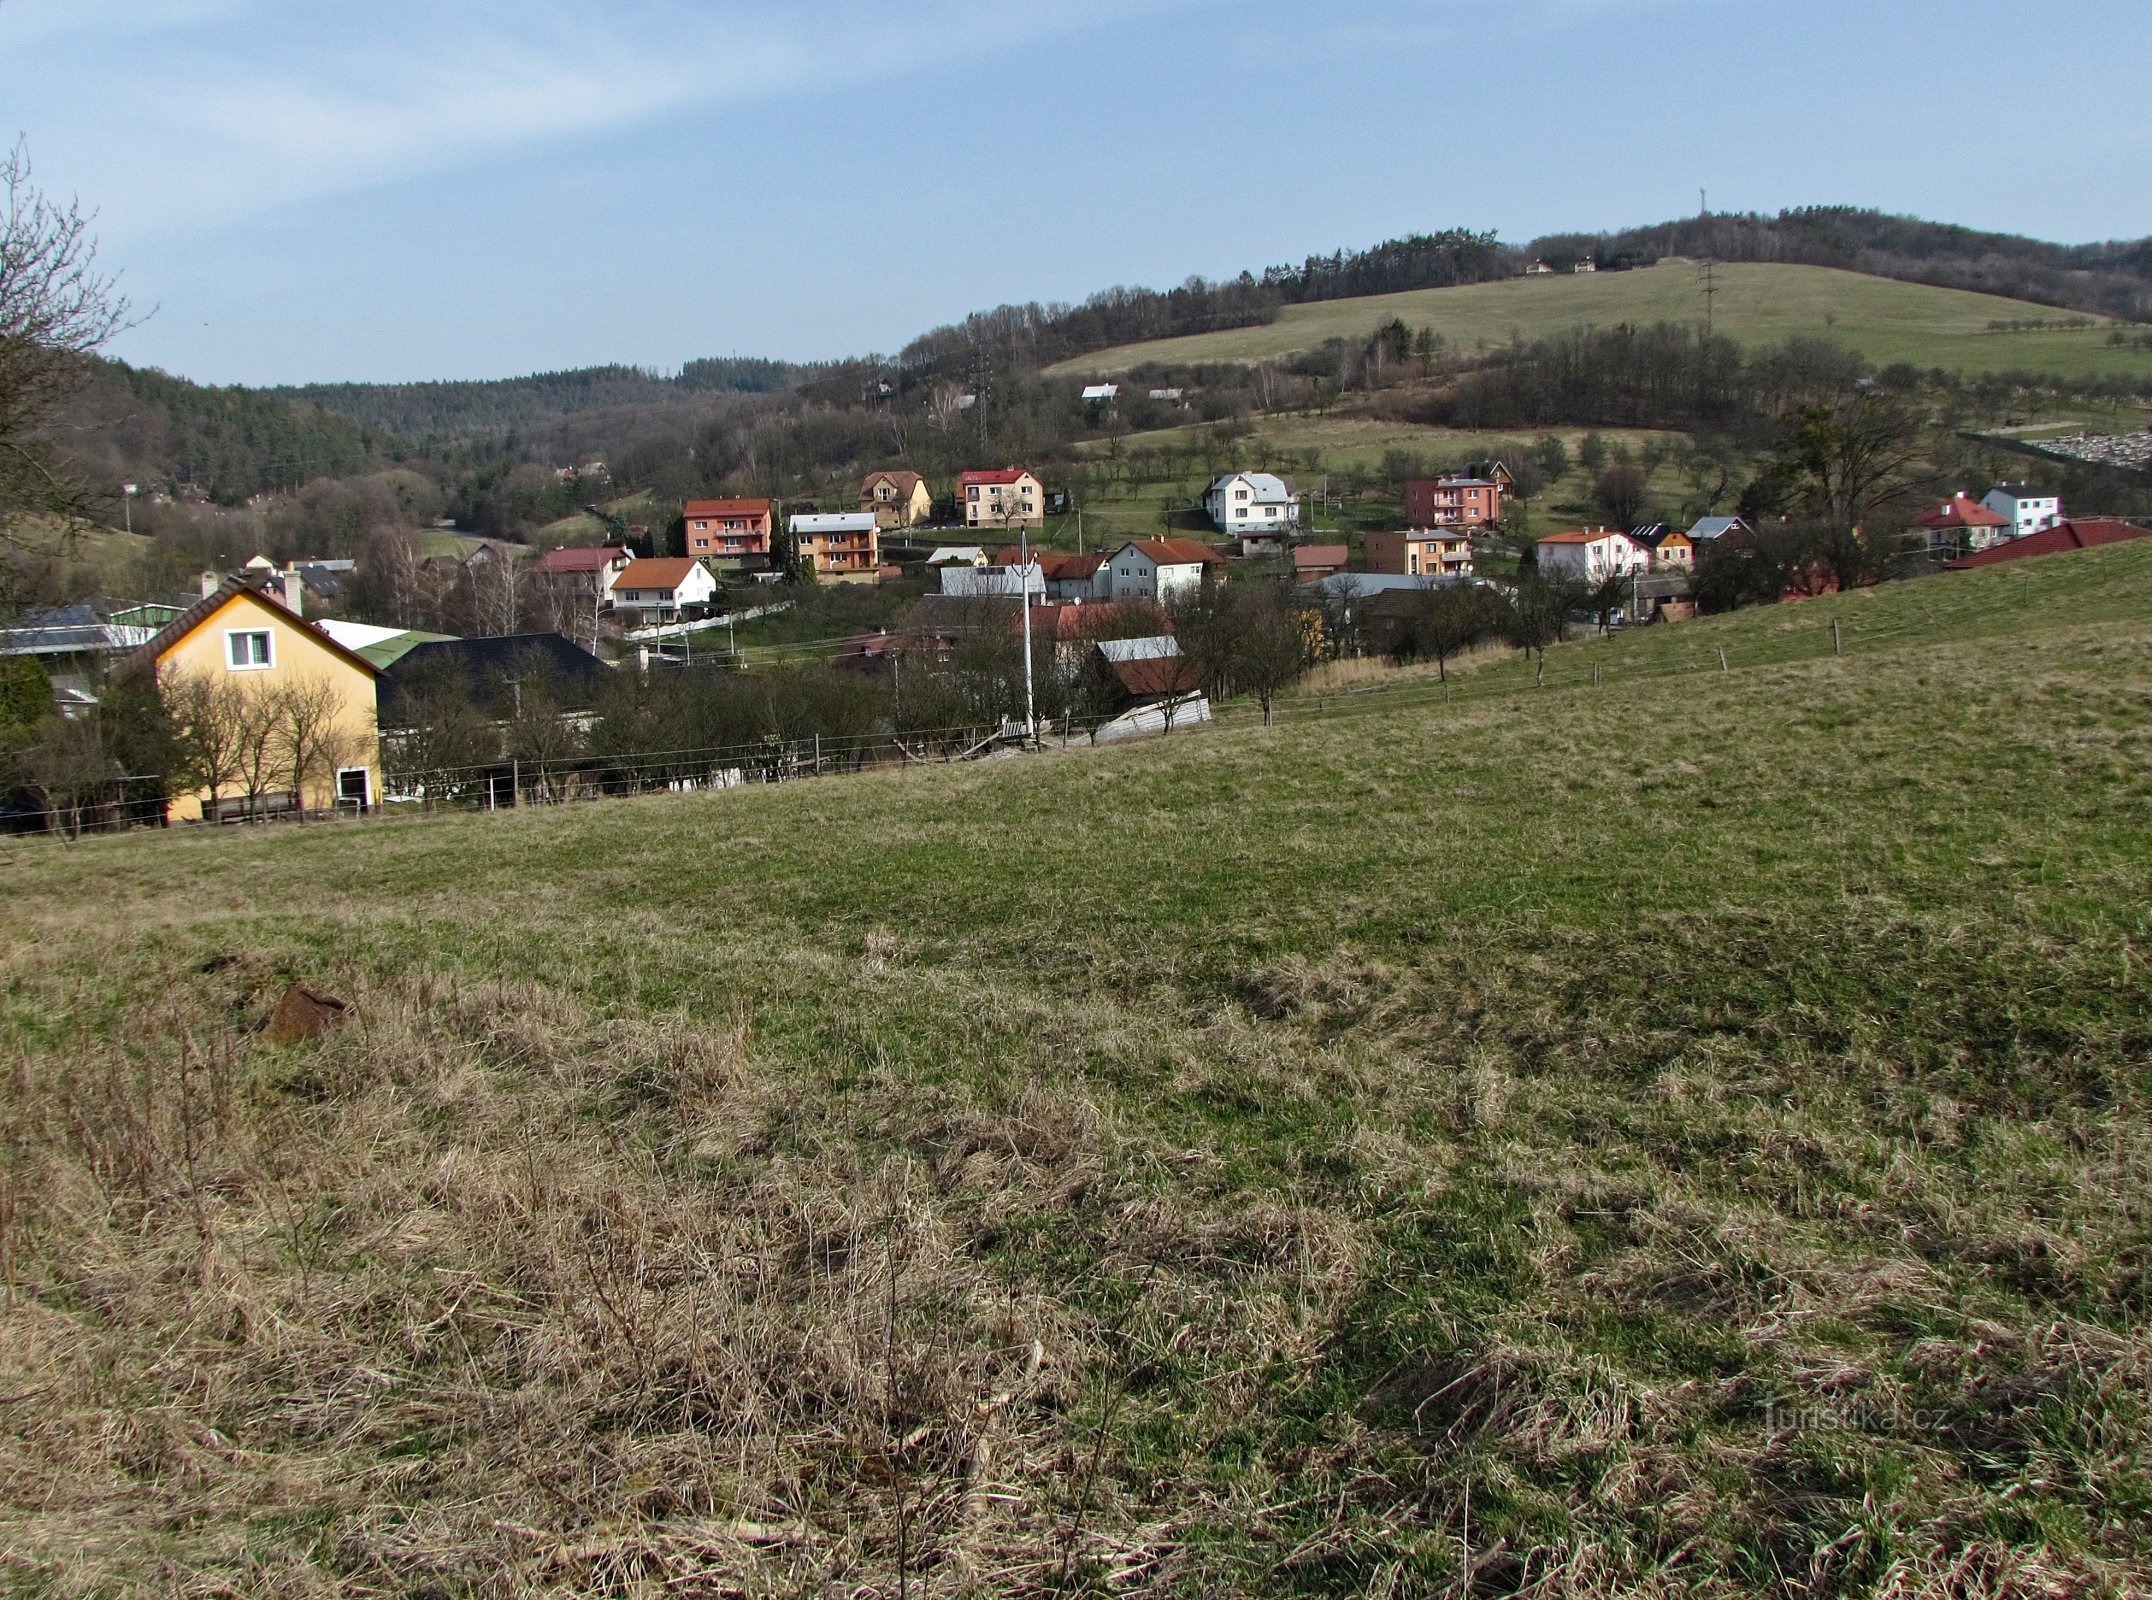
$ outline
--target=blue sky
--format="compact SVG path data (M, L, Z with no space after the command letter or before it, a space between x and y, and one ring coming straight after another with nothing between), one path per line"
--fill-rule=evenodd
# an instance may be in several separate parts
M2145 0L1279 0L817 0L0 0L0 132L25 137L41 183L97 209L105 259L151 317L115 347L126 358L211 382L484 377L617 360L669 369L702 354L813 358L893 350L926 327L1005 300L1072 299L1115 283L1165 284L1457 224L1510 237L1647 222L1692 210L1705 186L1715 210L1848 202L2069 241L2152 234L2152 99L2141 92L2152 22ZM996 200L999 224L966 226Z

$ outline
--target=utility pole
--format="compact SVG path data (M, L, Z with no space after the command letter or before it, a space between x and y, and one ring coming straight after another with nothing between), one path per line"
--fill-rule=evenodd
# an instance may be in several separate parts
M1028 580L1028 522L1020 527L1020 552L1019 577L1026 702L1026 748L1036 743L1036 731L1032 650L1031 601Z

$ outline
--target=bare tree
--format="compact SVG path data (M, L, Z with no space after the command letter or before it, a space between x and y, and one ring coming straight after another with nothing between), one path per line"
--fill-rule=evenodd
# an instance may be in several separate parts
M1309 654L1309 632L1298 610L1291 606L1286 595L1276 586L1248 584L1236 590L1226 611L1233 678L1238 688L1257 697L1266 727L1272 723L1277 696L1306 673Z
M157 687L180 740L186 780L208 792L208 809L213 810L225 790L242 776L240 752L246 715L245 695L231 679L218 674L167 669Z
M266 695L266 710L275 725L275 743L284 772L289 773L300 821L304 822L306 786L309 780L326 781L356 745L356 737L346 725L347 708L344 693L331 679L296 679L280 685Z
M81 836L83 808L104 798L120 774L96 721L55 718L48 722L40 738L23 752L21 764L32 789L43 799L49 830L60 833L63 812L67 818L65 833L71 838Z
M90 375L89 358L128 324L130 308L111 277L98 272L90 221L76 203L50 200L35 186L26 147L19 143L0 160L0 511L38 511L72 518L86 514L95 498L78 483L41 433L61 406L81 389Z
M236 693L237 713L234 741L236 772L245 798L248 817L262 816L270 785L280 774L282 752L279 737L280 720L273 692L241 689Z

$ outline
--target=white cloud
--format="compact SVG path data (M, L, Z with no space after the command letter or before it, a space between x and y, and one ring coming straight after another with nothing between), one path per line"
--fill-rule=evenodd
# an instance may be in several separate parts
M0 65L0 91L30 114L23 124L44 165L57 152L67 180L103 210L105 235L114 241L225 224L291 203L616 130L687 107L772 97L953 60L961 46L1017 39L1204 0L1042 0L1022 6L939 0L903 7L843 1L806 7L765 1L628 0L599 9L565 0L337 0L267 6L240 0L0 0L9 65Z

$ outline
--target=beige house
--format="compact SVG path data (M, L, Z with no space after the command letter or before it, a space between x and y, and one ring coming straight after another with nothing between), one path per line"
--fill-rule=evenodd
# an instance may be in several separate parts
M874 513L879 528L908 528L928 522L932 515L932 495L920 474L906 470L872 472L864 481L859 498L859 511Z
M1025 469L1013 466L1005 469L965 471L958 480L958 501L968 527L989 528L1040 527L1045 522L1044 492L1039 480Z
M136 657L153 666L168 706L198 744L221 751L220 769L201 790L168 801L168 820L180 821L312 811L368 811L379 803L381 768L375 717L378 668L240 577L227 580L159 632Z

